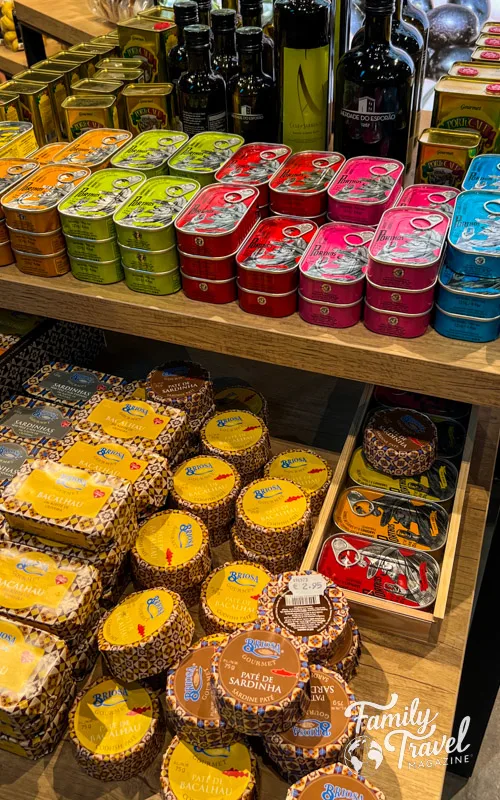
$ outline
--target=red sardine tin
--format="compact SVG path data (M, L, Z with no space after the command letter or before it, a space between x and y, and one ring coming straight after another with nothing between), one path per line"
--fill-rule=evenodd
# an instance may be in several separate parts
M315 217L326 213L327 199L326 191L335 174L346 160L339 153L319 151L305 151L292 154L271 180L269 186L271 210L275 213L306 217Z
M255 186L259 191L259 207L269 204L269 181L280 168L291 152L291 148L285 145L262 143L249 143L238 149L224 165L219 168L215 174L215 180L222 183L235 182Z
M427 553L402 547L392 543L376 542L362 536L342 533L328 537L324 543L318 561L318 571L334 581L339 587L365 595L379 598L417 609L427 608L435 602L440 573L439 566L435 559Z
M202 255L208 257L221 257L233 254L240 246L257 220L258 190L254 187L235 184L226 184L214 183L203 188L177 217L174 222L179 250L192 255Z
M402 188L404 166L400 161L379 157L360 156L348 160L339 171L328 189L328 214L330 219L372 226L378 224L384 212L395 204Z
M224 280L204 280L190 277L181 271L182 287L185 295L192 300L216 304L225 304L234 301L237 295L235 277Z
M297 308L297 293L296 289L285 293L272 293L262 292L246 289L238 285L238 297L240 306L245 312L258 315L277 318L289 316L295 312Z
M428 184L416 184L407 187L402 193L395 204L397 206L404 206L414 208L421 208L441 211L446 214L451 218L453 214L456 198L461 191L457 188Z
M439 268L443 255L450 218L441 211L427 211L405 207L396 207L385 212L378 226L376 233L369 246L369 259L367 275L371 280L380 285L389 285L378 280L376 272L379 265L391 267L395 265L413 268L435 270ZM434 280L434 276L425 284L426 289Z
M208 258L203 256L187 254L178 250L181 269L185 276L196 278L213 280L218 281L235 277L236 271L235 254L216 258Z
M238 283L240 287L260 292L285 293L296 289L298 282L298 263L318 229L315 223L297 217L273 216L258 223L243 244L236 256Z
M300 279L300 290L304 298L334 304L349 304L358 301L363 293L364 277L368 262L368 246L374 235L373 229L351 223L333 222L320 227L299 263Z

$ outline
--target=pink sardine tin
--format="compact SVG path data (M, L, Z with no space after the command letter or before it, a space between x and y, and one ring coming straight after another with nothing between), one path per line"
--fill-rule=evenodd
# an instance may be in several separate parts
M327 189L335 175L345 161L343 156L335 152L313 151L303 151L291 155L269 183L270 201L271 210L277 214L285 214L304 217L316 217L325 213L327 206Z
M237 270L239 287L260 292L285 293L296 289L298 284L298 264L318 228L316 224L310 221L295 217L281 216L273 216L260 221L249 235L236 255Z
M174 222L179 250L187 254L211 257L220 257L234 254L243 242L257 220L258 191L255 187L236 184L226 184L214 183L203 188L177 217Z
M330 219L372 226L377 225L385 211L394 205L402 188L404 166L400 161L379 157L360 156L348 160L339 171L328 189L328 214Z
M379 224L374 237L369 246L369 261L366 275L373 283L394 288L427 289L435 280L443 255L450 218L441 211L427 211L405 207L396 207L385 212ZM410 277L415 273L419 273L420 280ZM411 285L402 284L407 280Z
M224 165L219 168L215 175L215 180L222 183L235 182L255 186L259 191L259 207L269 204L269 181L278 170L291 153L291 148L285 145L262 143L249 143L238 149Z
M365 299L364 318L364 323L367 329L378 334L403 338L415 338L423 335L426 331L430 321L431 309L421 314L407 314L391 311L387 311L372 307Z
M338 304L308 299L299 290L299 314L303 320L311 324L319 325L324 327L337 328L353 327L360 320L362 308L362 298L353 303L345 304Z
M348 304L356 302L361 298L363 292L364 278L368 262L368 246L374 235L374 230L368 227L349 223L333 222L320 227L299 263L300 279L300 291L305 299L333 304Z
M414 208L421 208L441 211L446 214L451 218L453 214L456 198L460 191L459 189L452 187L445 187L440 185L424 184L417 184L406 187L395 204L397 206L404 206Z
M432 308L434 301L435 288L437 283L437 279L426 289L415 290L397 289L377 285L368 278L366 289L366 300L369 305L376 309L387 311L392 311L407 314L419 314L427 312Z

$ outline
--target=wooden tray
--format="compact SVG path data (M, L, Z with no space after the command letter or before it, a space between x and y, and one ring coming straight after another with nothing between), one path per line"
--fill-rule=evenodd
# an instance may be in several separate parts
M447 542L440 563L440 579L435 603L432 611L413 609L382 599L345 590L353 615L359 625L392 632L418 641L436 642L445 615L460 527L468 477L477 424L477 408L473 407L469 418L466 440L458 475L457 489L451 509ZM315 569L322 545L328 535L335 530L332 520L333 511L340 493L346 484L348 468L354 451L358 445L363 423L370 404L374 387L368 384L362 396L335 470L334 475L302 564L302 569Z

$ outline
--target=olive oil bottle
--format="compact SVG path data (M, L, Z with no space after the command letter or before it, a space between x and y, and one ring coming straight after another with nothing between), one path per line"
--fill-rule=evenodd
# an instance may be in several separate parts
M258 27L262 28L263 12L263 4L262 0L240 0L240 10L243 27ZM274 43L270 36L263 34L263 68L264 72L274 78Z
M293 151L306 150L326 150L327 144L328 93L330 50L329 0L276 0L274 12L276 77L278 96L278 140L291 147Z
M263 71L263 33L261 27L241 27L236 32L236 38L239 61L239 72L230 79L228 85L228 113L230 130L244 137L246 143L253 142L276 142L275 87L272 78Z
M205 131L226 131L226 86L223 78L213 72L211 65L210 46L210 29L204 25L193 25L185 27L184 31L187 53L187 71L182 74L179 80L178 89L180 104L181 119L183 130L190 135Z
M225 8L213 10L211 18L214 41L211 61L213 71L223 77L226 83L232 75L238 71L238 60L236 50L235 32L236 22L236 13L233 9Z
M178 81L181 75L187 68L187 55L184 36L184 29L189 25L198 23L198 4L193 0L176 0L173 7L174 11L174 19L177 26L177 44L169 51L167 60L169 81L177 87Z

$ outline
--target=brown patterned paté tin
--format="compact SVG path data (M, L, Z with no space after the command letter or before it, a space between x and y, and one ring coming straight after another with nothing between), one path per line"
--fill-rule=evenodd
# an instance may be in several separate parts
M435 425L426 415L407 409L395 408L375 411L368 420L363 433L363 452L369 463L376 469L386 474L408 476L421 474L432 466L436 456L437 432Z
M146 385L147 397L153 401L185 410L191 424L203 420L214 408L214 400L213 387L209 372L197 363L179 360L168 362L153 369L147 376Z
M353 618L349 617L344 634L337 641L335 650L329 661L325 665L337 672L348 682L355 676L359 662L361 651L361 639L359 630Z
M247 561L261 565L274 575L299 568L302 562L307 546L307 541L290 553L266 554L261 553L246 546L241 539L234 525L231 530L231 538L230 543L232 558L236 560Z
M336 763L316 770L304 776L290 787L286 796L286 800L337 800L337 798L348 798L352 800L385 800L385 795L375 787L363 776L342 764Z
M201 589L199 617L203 629L208 633L214 633L219 632L230 633L238 629L243 625L251 623L257 619L259 611L259 599L262 592L272 578L271 573L263 567L254 563L245 561L235 561L216 568L207 577Z

